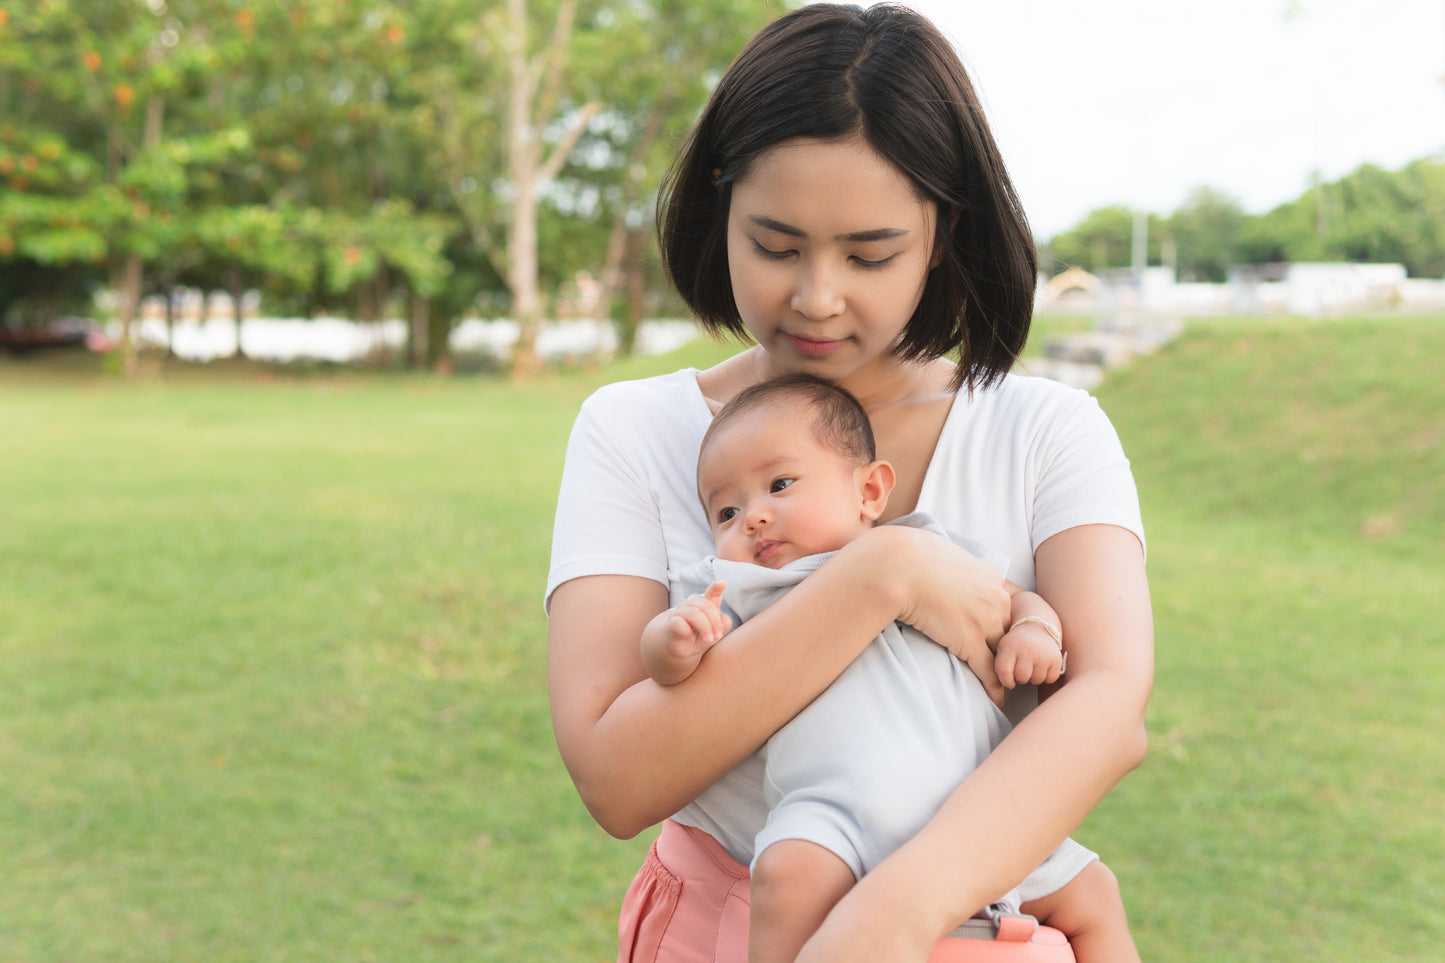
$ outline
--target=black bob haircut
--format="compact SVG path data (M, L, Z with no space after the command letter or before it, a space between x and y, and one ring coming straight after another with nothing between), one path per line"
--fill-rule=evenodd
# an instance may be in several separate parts
M756 409L793 403L781 417L804 417L810 419L813 433L818 443L856 465L866 465L877 459L875 440L866 411L851 393L836 383L805 373L796 372L778 376L743 389L720 409L710 424L701 442L700 451L706 452L713 438L740 416ZM798 401L807 410L795 411Z
M733 295L726 253L730 185L746 176L753 161L776 144L792 138L843 140L858 136L905 175L922 201L938 205L936 244L942 259L929 274L922 297L896 350L902 360L937 358L958 350L957 387L976 388L994 383L1010 369L1027 339L1036 282L1037 256L1031 232L966 71L946 38L923 15L887 2L867 9L849 5L813 4L784 15L760 30L739 53L717 86L664 181L658 203L657 224L663 260L673 284L704 327L712 334L746 336Z

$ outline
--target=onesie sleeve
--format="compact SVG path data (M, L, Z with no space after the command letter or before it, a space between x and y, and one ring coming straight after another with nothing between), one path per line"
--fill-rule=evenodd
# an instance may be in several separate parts
M543 609L549 608L553 590L566 581L587 575L614 574L637 576L668 584L668 563L659 510L641 447L637 442L637 419L624 410L617 410L612 393L604 389L583 403L569 438L562 475L553 532L551 562Z
M1032 457L1035 480L1031 535L1034 550L1051 536L1072 527L1089 524L1113 524L1133 532L1144 547L1145 538L1136 485L1128 461L1114 427L1093 397L1078 390L1060 396L1053 416L1044 420L1045 428L1037 437Z

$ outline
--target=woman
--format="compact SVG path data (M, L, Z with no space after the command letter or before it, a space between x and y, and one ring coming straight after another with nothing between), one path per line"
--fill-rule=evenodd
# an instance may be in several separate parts
M1042 705L1011 701L1019 725L917 836L857 883L825 921L799 960L924 960L947 931L1028 876L1146 751L1142 719L1152 678L1152 627L1136 494L1113 430L1086 394L1006 373L1027 339L1036 265L1030 232L965 72L951 48L927 20L903 8L813 5L784 16L758 33L728 70L679 156L660 205L659 225L668 271L683 297L711 331L749 334L757 345L710 369L606 387L584 405L568 447L548 587L550 692L558 747L586 805L604 829L623 838L668 820L623 909L621 959L724 959L746 947L746 882L735 862L762 804L751 753L836 678L885 624L900 619L983 667L1009 613L999 574L945 540L889 525L852 542L785 599L731 633L684 684L665 688L647 680L638 648L643 626L670 605L679 568L710 550L711 536L693 486L698 444L712 412L745 387L785 371L805 371L839 382L861 400L898 479L887 518L920 509L1011 556L1009 579L1044 596L1060 614L1069 655L1069 682ZM1003 815L1018 831L997 832Z

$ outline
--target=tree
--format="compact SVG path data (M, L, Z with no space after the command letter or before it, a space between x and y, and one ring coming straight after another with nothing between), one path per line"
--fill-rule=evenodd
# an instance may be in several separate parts
M31 7L0 22L0 74L8 122L0 132L0 171L8 180L0 197L0 221L12 253L55 268L87 263L106 266L117 298L123 368L133 370L135 354L129 331L141 296L143 263L159 254L160 240L171 232L176 200L184 193L184 145L167 140L164 127L167 99L184 82L191 53L163 15L166 7L131 4L81 5L58 1Z
M561 186L574 198L592 195L591 211L581 211L581 203L568 206L572 226L581 218L606 229L605 257L594 270L611 305L608 311L617 329L620 352L631 352L645 309L646 290L666 281L648 275L648 257L656 250L653 213L660 180L684 131L693 121L725 66L757 28L778 13L767 0L654 0L617 6L619 21L615 30L588 33L589 40L607 45L583 51L585 62L603 67L609 100L603 113L590 125L563 176Z
M1131 208L1116 205L1097 209L1091 212L1073 229L1053 237L1046 245L1048 254L1055 263L1096 272L1132 266L1135 213ZM1156 264L1160 261L1162 225L1159 219L1151 213L1148 217L1148 261Z
M544 290L587 268L607 279L610 291L630 290L627 331L635 329L651 244L651 210L661 169L726 61L770 11L767 0L492 0L437 0L409 5L313 0L276 4L242 0L46 0L19 8L0 2L0 286L11 307L45 300L16 281L20 265L111 279L128 368L135 358L128 331L142 293L184 285L239 294L257 288L301 311L340 310L365 320L403 313L411 321L413 357L441 363L450 326L481 293L504 288L523 330L516 368L530 368Z
M417 62L434 56L430 38L407 8L379 8L328 0L246 11L244 27L256 53L241 100L258 138L258 155L265 160L231 185L234 195L267 201L268 208L280 214L292 247L290 269L271 263L246 263L250 281L286 298L307 314L332 309L364 321L380 321L405 304L408 317L426 313L428 302L448 285L456 267L448 256L450 240L463 229L456 212L438 204L424 137L417 137L418 96L406 81Z
M1413 276L1439 277L1445 271L1445 162L1421 158L1398 172L1390 172L1373 165L1364 165L1335 183L1320 183L1300 197L1248 221L1241 232L1240 258L1247 262L1293 261L1297 262L1341 260L1402 263Z
M642 256L651 239L651 208L658 182L675 145L672 138L690 123L725 64L759 23L775 12L764 0L628 0L595 0L582 6L576 1L509 0L505 12L498 8L456 28L472 58L470 67L445 74L431 70L425 79L449 189L473 236L507 284L521 333L512 368L522 374L535 365L535 336L541 312L540 281L560 282L584 266L601 278L609 294L628 287L624 275L640 276ZM539 239L545 235L550 243L539 251Z
M541 198L592 117L601 110L601 101L573 88L570 68L578 3L574 0L554 4L509 0L505 7L492 7L477 17L466 12L470 5L453 2L435 5L428 18L444 41L455 45L460 58L452 64L422 65L411 81L422 102L420 112L436 148L434 160L452 205L462 217L476 249L485 253L496 273L505 280L520 333L512 369L522 375L536 367L535 343L543 309L539 288L538 213Z
M1249 217L1236 200L1209 187L1199 187L1190 193L1183 206L1174 212L1164 223L1167 238L1174 246L1177 270L1183 279L1219 282L1225 281L1230 267L1241 262L1240 238Z
M349 298L378 311L393 271L422 294L437 288L450 267L442 254L456 218L417 210L407 194L415 182L394 190L374 158L385 155L393 169L410 170L412 158L385 146L406 141L388 136L400 125L386 99L385 70L405 71L407 64L387 54L402 37L341 0L314 0L277 9L235 0L152 0L106 4L51 0L0 21L0 98L11 122L0 129L0 234L0 258L23 258L53 267L92 263L108 269L121 329L122 368L133 371L136 351L129 331L150 271L164 287L183 282L227 289L238 306L243 291L272 279ZM333 152L324 165L312 164L297 149L318 143ZM346 52L338 62L328 43ZM352 97L360 79L365 96Z

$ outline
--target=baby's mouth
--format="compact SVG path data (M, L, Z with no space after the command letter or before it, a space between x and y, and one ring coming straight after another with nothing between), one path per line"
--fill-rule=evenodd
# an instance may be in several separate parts
M772 539L760 539L754 545L754 559L759 564L767 565L769 559L776 555L783 542Z

